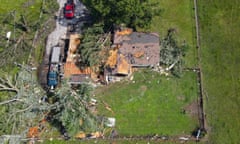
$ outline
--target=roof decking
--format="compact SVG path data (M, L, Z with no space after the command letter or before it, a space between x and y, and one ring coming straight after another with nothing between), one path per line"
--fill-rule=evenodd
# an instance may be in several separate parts
M114 50L110 50L109 52L109 56L107 60L106 65L107 65L111 68L114 68L116 66L117 62L117 58L118 54L117 55L118 51L117 49Z
M73 62L77 56L77 50L80 44L80 36L77 34L71 34L70 37L69 42L69 46L67 54L67 60L65 61L69 62Z
M117 68L117 72L115 73L119 74L128 75L130 73L131 65L130 65L122 54L121 53L118 57L117 64L118 65Z
M68 50L67 55L66 63L64 65L64 76L65 78L69 78L69 83L74 84L80 84L85 82L88 81L91 76L91 69L89 67L84 69L80 69L80 67L76 65L76 61L78 60L79 55L77 54L77 50L80 44L80 36L77 34L71 34L70 37Z
M64 77L70 77L72 75L77 75L86 74L90 75L91 73L91 69L89 68L83 69L83 70L78 67L78 65L77 67L75 63L71 62L66 62L64 66Z

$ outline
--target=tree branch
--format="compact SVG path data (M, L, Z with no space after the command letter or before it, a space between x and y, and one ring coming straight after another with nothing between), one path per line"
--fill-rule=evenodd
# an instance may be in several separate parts
M177 63L179 60L178 58L175 62L168 67L167 66L166 71L170 71Z
M15 86L17 85L12 83L10 78L7 76L4 77L6 78L0 78L0 91L10 91L18 93L19 89ZM13 80L16 81L16 79Z
M0 87L0 91L10 91L18 93L17 92L19 91L14 88L12 88L2 87L1 89Z
M6 75L5 78L7 85L11 87L15 87L12 83L9 77L9 76Z
M15 114L18 113L26 111L30 109L33 105L33 104L24 109L16 111Z
M8 104L9 103L17 101L23 102L23 100L21 99L10 99L12 100L8 100L6 101L0 102L0 105Z

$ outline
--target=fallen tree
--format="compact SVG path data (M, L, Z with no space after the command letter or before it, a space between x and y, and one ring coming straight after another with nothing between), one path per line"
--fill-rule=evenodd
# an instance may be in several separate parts
M37 82L35 75L31 72L30 72L25 69L21 69L13 78L8 75L0 78L0 89L1 95L5 94L5 100L1 99L0 106L1 107L0 124L1 129L0 134L19 134L25 137L27 129L31 126L36 124L40 119L44 118L45 114L53 108L54 106L40 100L43 97L47 95L41 88Z
M164 67L166 71L170 71L173 75L178 76L180 76L182 69L183 57L185 56L188 46L185 41L184 41L182 45L179 45L175 34L176 33L175 29L169 29L167 34L165 38L162 41L161 39L160 62L161 67Z
M74 89L72 89L70 85L65 82L64 81L62 87L57 90L54 96L56 100L57 98L56 105L56 109L54 110L53 119L57 120L62 123L62 124L69 136L73 137L78 133L82 131L87 132L93 132L98 131L100 130L98 121L96 115L94 115L91 109L92 108L90 95L91 89L92 88L88 85L81 85Z

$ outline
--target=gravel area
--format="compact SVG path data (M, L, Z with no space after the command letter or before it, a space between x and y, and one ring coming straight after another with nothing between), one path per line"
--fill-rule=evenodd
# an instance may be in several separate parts
M57 45L60 38L62 37L66 37L67 29L67 25L63 25L60 20L61 20L60 18L62 14L62 10L66 1L67 0L57 0L59 4L59 9L57 13L58 19L56 21L56 27L54 31L48 36L46 47L46 55L49 56L51 51L51 49L52 47Z

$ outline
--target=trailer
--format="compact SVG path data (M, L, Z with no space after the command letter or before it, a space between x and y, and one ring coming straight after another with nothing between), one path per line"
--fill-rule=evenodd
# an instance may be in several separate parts
M50 63L53 64L59 64L60 62L61 48L59 47L53 47L51 55L51 58Z

